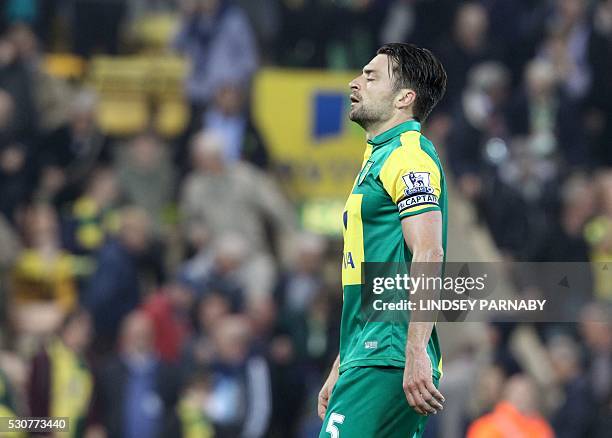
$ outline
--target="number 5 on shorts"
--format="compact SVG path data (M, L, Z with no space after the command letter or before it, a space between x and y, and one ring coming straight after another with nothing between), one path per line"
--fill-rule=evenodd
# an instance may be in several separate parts
M326 428L326 432L330 433L331 438L339 438L339 431L335 423L339 424L343 424L345 416L337 413L331 413Z

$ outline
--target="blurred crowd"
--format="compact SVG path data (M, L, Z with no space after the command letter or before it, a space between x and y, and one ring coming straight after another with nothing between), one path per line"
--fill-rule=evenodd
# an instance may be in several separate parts
M612 0L348 0L326 1L304 0L0 0L0 328L0 411L3 415L68 416L71 437L310 437L319 433L315 396L337 351L340 308L339 239L310 234L299 228L296 208L276 181L266 142L253 121L249 103L251 82L258 69L265 65L335 69L361 68L384 41L411 41L431 49L441 58L449 74L448 94L426 125L426 133L438 147L458 195L470 202L507 261L612 261ZM612 279L599 273L577 324L538 325L532 353L539 365L536 370L511 347L513 336L525 326L491 322L480 338L446 359L442 390L454 395L443 413L430 420L427 437L529 436L606 437L612 428L612 327L604 304L612 302ZM43 57L55 51L69 51L86 60L98 54L121 54L141 50L129 38L130 23L151 12L174 14L177 28L166 50L183 54L192 62L183 87L192 115L183 135L166 139L151 127L129 138L111 137L100 128L96 116L98 96L77 80L58 78L45 71ZM534 285L521 284L521 288L533 294Z

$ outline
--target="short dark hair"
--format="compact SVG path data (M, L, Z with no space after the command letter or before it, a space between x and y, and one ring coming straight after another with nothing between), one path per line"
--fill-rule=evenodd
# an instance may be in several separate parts
M429 50L406 43L390 43L382 46L376 53L387 55L390 59L391 69L390 73L396 89L409 88L416 92L416 97L413 109L414 117L420 121L424 121L435 106L445 94L447 83L447 74L441 63Z

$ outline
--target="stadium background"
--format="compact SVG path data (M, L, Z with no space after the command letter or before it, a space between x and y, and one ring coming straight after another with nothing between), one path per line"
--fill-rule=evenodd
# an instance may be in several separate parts
M487 0L468 2L445 0L239 0L4 0L0 2L0 267L1 271L0 408L2 415L61 415L73 418L72 436L105 437L207 436L232 437L311 437L319 431L315 397L337 350L340 307L340 213L362 154L363 133L346 119L348 82L384 41L409 41L430 48L441 58L449 74L448 94L423 129L445 161L451 191L448 259L456 261L612 261L612 0ZM497 410L470 431L480 437L497 422L514 424L516 436L533 436L548 423L559 437L610 436L612 412L612 332L610 324L596 323L612 299L612 280L598 275L576 324L442 324L446 410L430 419L426 437L461 437L476 418ZM539 294L535 284L510 282L506 287L527 297Z

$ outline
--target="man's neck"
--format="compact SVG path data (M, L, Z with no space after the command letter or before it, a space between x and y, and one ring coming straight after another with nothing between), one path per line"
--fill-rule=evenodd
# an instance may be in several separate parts
M399 114L392 117L386 121L376 125L367 130L367 139L370 140L396 126L400 124L410 120L414 120L413 115Z

